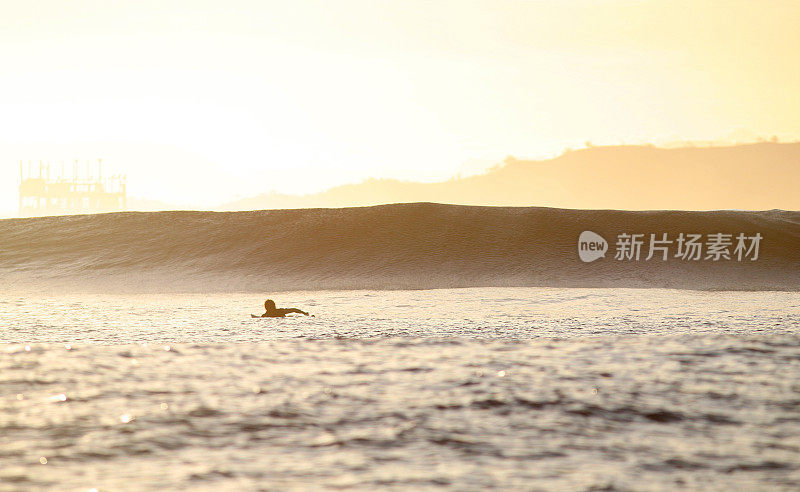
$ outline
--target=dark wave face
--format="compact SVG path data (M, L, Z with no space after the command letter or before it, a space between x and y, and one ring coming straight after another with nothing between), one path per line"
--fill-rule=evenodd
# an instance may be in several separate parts
M486 286L619 287L654 287L735 290L797 290L800 285L800 211L653 211L573 210L530 207L484 207L413 203L358 208L281 210L224 213L188 212L127 213L0 220L0 284L7 289L36 289L138 292L177 291L265 291L307 289L381 289ZM605 256L586 263L579 254L579 236L589 230L607 241ZM680 254L678 240L696 234L703 248L697 259ZM615 258L626 235L642 234L638 261L623 244L621 258ZM711 243L717 233L725 240L724 255L713 257ZM670 241L647 259L651 239ZM757 248L751 243L759 236Z

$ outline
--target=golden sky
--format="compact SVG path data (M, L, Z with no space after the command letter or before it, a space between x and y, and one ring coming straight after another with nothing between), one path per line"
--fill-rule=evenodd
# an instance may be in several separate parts
M753 1L417 1L331 0L255 1L81 1L0 2L0 215L15 214L18 159L66 160L103 158L108 170L128 173L130 194L193 207L211 207L228 199L275 190L303 194L372 176L430 181L501 161L505 156L546 157L588 141L600 144L713 140L722 142L775 135L787 141L800 137L800 2L787 0Z

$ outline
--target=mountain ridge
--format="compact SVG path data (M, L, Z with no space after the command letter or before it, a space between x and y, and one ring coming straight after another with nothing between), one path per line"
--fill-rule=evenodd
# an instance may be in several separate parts
M773 209L796 210L800 207L800 143L766 142L731 146L662 148L650 145L600 146L570 151L549 160L527 160L510 157L482 174L433 183L421 183L391 179L369 179L359 183L337 186L318 193L298 196L272 192L223 204L217 209L227 211L285 208L343 207L426 201L452 204L498 206L540 206L577 209L658 210L720 210L724 209L761 210Z

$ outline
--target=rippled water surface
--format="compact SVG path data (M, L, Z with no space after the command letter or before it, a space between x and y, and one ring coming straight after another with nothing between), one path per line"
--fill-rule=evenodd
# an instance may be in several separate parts
M296 306L316 314L314 318L250 319L264 301L251 295L42 296L0 293L0 490L279 489L338 488L352 489L409 488L585 490L793 490L800 481L800 297L797 293L563 289L464 289L456 290L369 292L303 292L275 295L279 305Z

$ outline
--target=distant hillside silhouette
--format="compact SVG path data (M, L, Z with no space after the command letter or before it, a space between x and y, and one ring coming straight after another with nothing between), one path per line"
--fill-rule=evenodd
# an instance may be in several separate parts
M698 210L725 209L800 209L800 143L774 143L770 142L723 147L658 148L653 146L615 146L593 147L567 152L556 158L542 161L520 160L511 157L485 174L435 183L417 183L386 179L373 179L357 184L339 186L320 193L298 196L271 193L243 199L223 205L221 210L245 210L289 208L338 207L424 201L473 205L542 206L593 209L671 209Z

